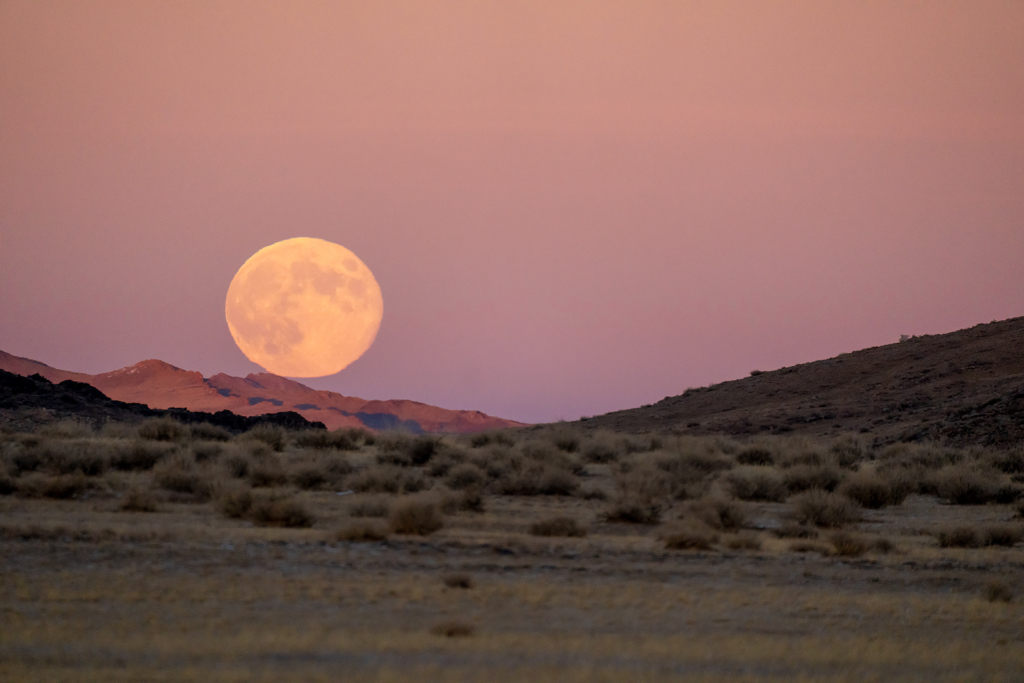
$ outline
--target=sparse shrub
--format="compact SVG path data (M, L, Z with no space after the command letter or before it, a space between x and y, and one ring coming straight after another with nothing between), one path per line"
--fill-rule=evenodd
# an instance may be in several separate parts
M575 453L581 450L582 439L579 433L569 428L563 427L555 427L549 431L547 435L552 444L560 450L569 453Z
M463 490L459 498L458 509L463 511L479 513L483 512L485 508L481 488L477 486L470 486Z
M909 494L911 489L910 485L896 477L888 478L883 478L873 473L863 472L854 475L840 486L840 492L863 507L870 509L880 509L887 506L901 504Z
M294 435L294 442L299 446L305 448L342 450L343 451L356 451L364 444L368 445L374 441L372 435L364 429L356 428L343 428L335 431L317 430L304 430Z
M777 472L771 469L748 467L733 470L725 476L726 484L734 496L740 500L778 502L784 501L788 492L784 482Z
M446 587L454 589L472 589L475 583L469 574L459 573L457 574L451 574L447 575L443 578L443 582Z
M1024 473L1024 447L1018 447L1012 450L1004 451L995 454L992 458L992 465L1005 474L1020 474Z
M207 500L212 494L212 482L209 472L201 472L192 462L180 457L162 464L154 470L154 484L160 488L172 492L191 495L200 500Z
M586 442L580 445L578 449L585 461L595 463L607 463L617 461L626 449L621 436L606 432L600 432L590 437Z
M619 496L613 502L609 509L605 511L604 518L607 522L652 525L660 524L662 513L662 507L656 501L636 496Z
M971 527L961 526L938 531L937 537L940 547L947 548L977 548L981 546L983 541L982 535L975 529Z
M687 523L674 526L671 530L667 530L663 538L666 549L675 550L711 550L714 544L718 542L719 536L714 530L700 524Z
M288 441L288 434L287 430L280 426L267 424L262 424L254 427L242 435L242 438L248 440L254 440L264 444L274 451L282 451Z
M751 532L741 532L737 534L730 535L725 539L724 544L729 550L760 550L762 547L762 539L758 534Z
M930 482L936 495L951 504L958 505L982 505L994 500L998 489L998 481L992 473L985 473L962 465L943 468L932 477Z
M472 636L475 632L476 628L471 624L459 621L447 621L433 626L429 631L435 635L450 638L459 638Z
M448 473L445 482L448 487L458 490L473 486L480 486L485 483L487 476L479 467L471 463L464 463L454 466Z
M300 501L289 497L281 497L270 495L255 495L247 515L257 526L268 526L292 528L307 528L312 526L315 520L313 516Z
M350 488L356 492L377 493L412 493L420 491L427 487L422 475L415 471L409 471L393 465L376 465L356 472L348 478L347 483Z
M844 496L819 490L812 490L796 496L792 500L795 508L794 513L795 519L802 524L813 524L820 527L829 528L839 528L860 519L860 511L858 506L852 501Z
M194 457L197 462L212 462L217 460L225 450L225 444L217 441L197 441L192 444L191 449Z
M816 540L802 540L793 541L789 545L789 550L793 552L803 553L810 552L816 552L827 557L831 555L833 550L832 546Z
M875 539L871 546L872 550L880 553L887 554L893 552L895 549L895 544L890 540L881 536L880 538Z
M443 527L443 519L439 507L438 502L429 497L409 497L395 502L390 513L389 518L392 531L399 534L414 535L429 535Z
M388 530L383 523L377 522L360 521L347 524L336 531L333 536L334 542L348 542L352 543L365 542L377 542L387 540L388 536Z
M746 520L746 512L740 504L734 501L716 497L707 497L691 503L688 507L689 514L695 517L708 526L714 529L729 531L735 531L741 528Z
M80 473L69 475L48 476L36 473L21 477L17 481L18 493L24 496L36 498L71 499L79 496L86 492L89 488L88 480Z
M573 495L580 485L577 479L571 472L534 462L520 469L508 471L490 485L498 494L527 496L538 495L561 495L566 496Z
M736 460L740 465L763 466L769 466L775 463L774 455L770 449L764 446L758 445L753 445L742 449L736 454Z
M802 466L807 467L819 467L830 464L830 459L817 448L806 445L806 441L799 439L794 443L789 443L794 449L786 452L782 457L777 460L782 467L787 468Z
M494 444L506 446L514 446L516 443L516 439L513 434L507 431L488 431L475 434L470 438L470 442L473 448L479 448Z
M291 482L300 489L309 490L313 490L323 487L328 481L324 468L313 465L307 465L296 470L291 476Z
M797 493L812 490L834 491L843 479L843 473L833 466L827 465L800 465L792 467L784 472L783 478L786 486L790 492Z
M160 417L156 418L150 418L141 423L137 430L137 435L141 438L156 441L182 441L189 437L190 431L187 426L169 417Z
M40 435L53 437L57 439L82 439L91 437L93 434L93 428L88 424L77 420L69 419L63 420L43 426L39 431Z
M217 505L222 514L230 518L243 518L248 514L253 504L253 493L248 487L238 486L237 485L226 489L220 493L217 501Z
M228 474L233 477L240 479L247 477L249 473L252 462L252 458L244 453L234 452L222 459L221 463Z
M138 489L131 489L124 497L119 507L120 511L131 512L156 512L158 508L157 503L151 492Z
M607 500L607 495L605 491L595 487L588 487L580 490L578 493L578 497L579 497L585 500L598 500L602 501Z
M774 530L773 528L773 533L779 538L815 539L819 536L818 530L814 527L791 522L782 525Z
M996 546L1011 547L1024 540L1024 530L1020 526L1004 525L998 526L990 526L984 530L985 545Z
M426 470L429 475L433 477L440 478L445 477L455 466L460 464L462 461L458 460L447 453L432 457L428 464Z
M833 533L829 538L833 546L835 555L842 557L858 557L867 552L870 546L862 537L843 531Z
M850 437L845 437L832 444L829 448L829 453L834 459L838 466L845 469L851 469L860 462L866 459L867 454L862 444L854 438Z
M566 516L556 516L532 523L529 527L529 533L536 536L555 537L582 537L586 535L586 529L581 526L574 518Z
M1004 505L1013 504L1024 496L1024 488L1017 484L1012 483L1001 485L993 496L992 502Z
M1014 594L1011 588L1004 583L997 581L991 581L984 587L983 594L986 600L990 602L998 602L1011 603L1014 597Z
M352 502L348 507L348 514L352 517L370 517L383 518L388 516L390 512L391 506L390 500L383 496L367 496Z
M17 490L17 484L13 478L9 475L5 469L0 468L0 495L9 495L13 493Z
M232 436L231 432L224 428L207 422L191 425L190 432L193 439L200 440L221 442L231 441Z

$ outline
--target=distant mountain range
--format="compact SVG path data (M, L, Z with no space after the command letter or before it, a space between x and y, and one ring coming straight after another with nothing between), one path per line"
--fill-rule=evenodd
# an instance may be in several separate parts
M245 379L220 373L206 379L200 372L183 370L160 360L148 360L115 371L93 375L57 369L35 360L19 357L0 351L0 369L23 376L38 374L54 383L70 380L91 385L111 399L127 403L140 403L154 409L180 408L210 413L226 410L241 416L253 416L293 411L312 422L320 422L330 429L345 427L362 427L376 430L400 428L415 432L471 433L493 429L522 426L522 423L487 415L479 411L449 410L409 400L368 400L310 388L298 382L267 373L249 374Z
M649 405L581 420L585 427L637 433L652 432L704 435L802 434L821 437L855 434L880 442L935 440L956 445L978 444L1000 446L1024 445L1024 317L976 326L947 334L910 337L900 342L843 354L833 358L764 372L755 371L745 378L690 390Z

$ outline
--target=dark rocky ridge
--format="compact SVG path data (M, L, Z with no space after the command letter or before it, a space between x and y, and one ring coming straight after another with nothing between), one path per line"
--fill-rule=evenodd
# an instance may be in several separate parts
M830 359L788 367L706 387L692 389L650 405L581 420L582 426L635 433L664 432L699 435L712 434L748 435L785 433L824 437L856 432L879 443L932 440L958 445L1024 446L1024 318L1016 318L940 335L913 337L901 342L844 354Z
M249 417L241 416L226 410L213 413L190 411L184 408L152 409L142 403L127 403L111 399L90 384L67 379L56 384L37 374L27 377L0 370L0 427L12 429L31 429L37 425L65 419L74 419L97 426L109 421L137 422L150 417L170 416L183 423L209 423L239 433L263 424L276 425L292 429L325 429L323 423L309 421L294 411L273 413Z

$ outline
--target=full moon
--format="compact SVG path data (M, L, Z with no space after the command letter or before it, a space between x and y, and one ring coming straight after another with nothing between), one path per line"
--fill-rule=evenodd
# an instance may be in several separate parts
M228 289L225 307L226 320L232 337L245 356L271 373L292 377L319 377L337 373L359 358L373 344L384 312L381 291L371 271L355 254L343 246L315 238L298 237L275 243L261 249L246 261L234 276Z

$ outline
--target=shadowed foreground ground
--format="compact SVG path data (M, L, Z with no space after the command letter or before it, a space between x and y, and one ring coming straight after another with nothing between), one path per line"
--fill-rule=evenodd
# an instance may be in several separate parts
M401 539L369 544L323 543L312 530L242 528L183 509L166 513L159 532L147 530L153 515L110 527L106 513L94 513L94 537L49 538L40 530L64 513L30 503L7 507L4 520L22 523L23 540L11 536L0 545L0 681L389 681L517 681L801 680L806 681L1017 681L1024 666L1024 610L1019 602L988 602L983 587L995 578L1019 586L1024 567L1020 550L937 551L911 547L895 554L844 559L783 551L770 544L759 552L670 552L649 537L596 532L583 539L541 539L518 534L493 535L454 525L425 540ZM184 528L196 524L197 541L159 540ZM452 625L472 628L469 637L449 637L433 632ZM443 580L455 574L470 577L471 588L449 588ZM509 501L503 516L516 515L515 501Z

